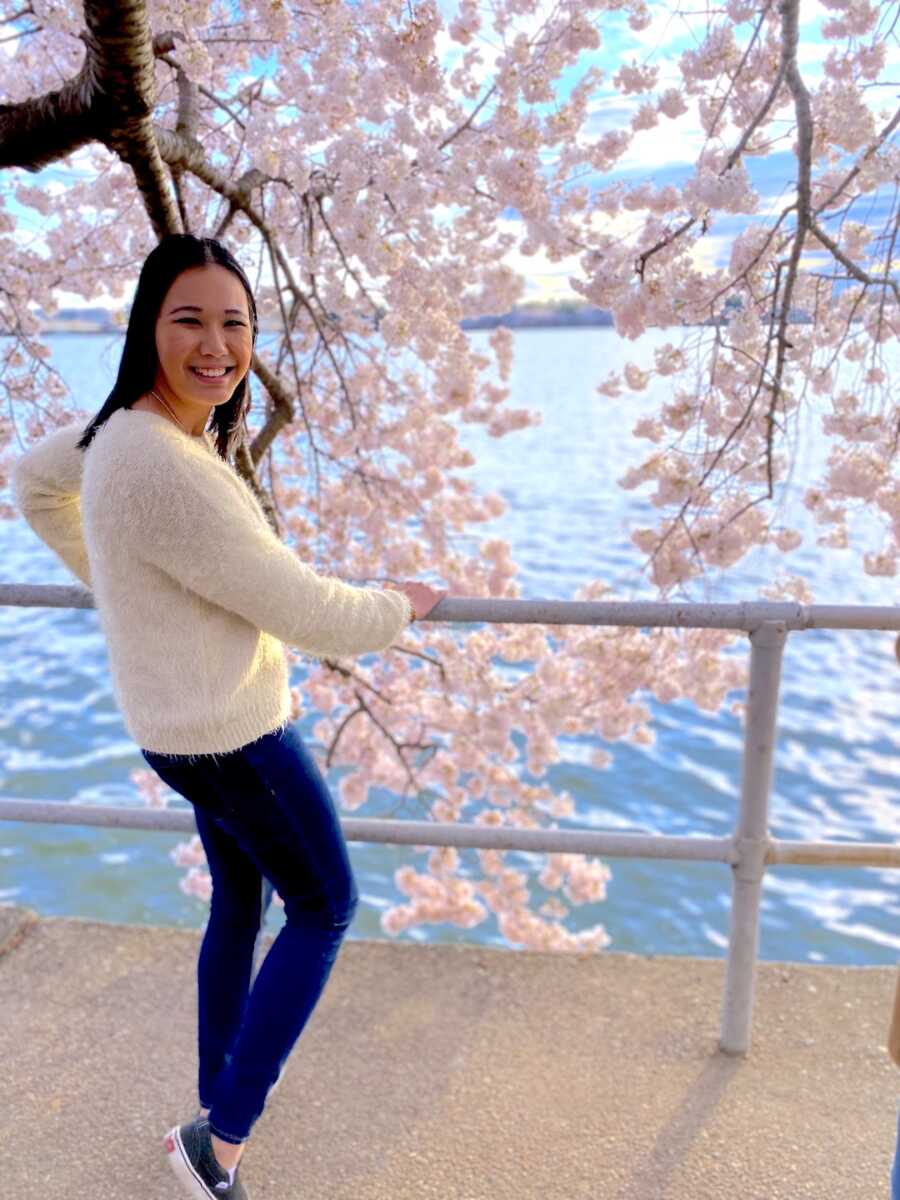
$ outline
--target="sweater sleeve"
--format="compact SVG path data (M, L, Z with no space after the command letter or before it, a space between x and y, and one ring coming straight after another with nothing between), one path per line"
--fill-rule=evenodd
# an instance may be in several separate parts
M92 588L83 529L80 493L84 452L75 446L85 429L84 423L68 424L53 431L31 447L14 464L11 481L16 506L32 529L88 588Z
M413 617L412 605L404 592L352 586L338 579L317 574L273 533L249 487L227 465L199 456L157 455L147 450L130 479L130 497L121 514L137 554L204 599L234 613L286 643L315 656L353 655L382 650L391 645Z

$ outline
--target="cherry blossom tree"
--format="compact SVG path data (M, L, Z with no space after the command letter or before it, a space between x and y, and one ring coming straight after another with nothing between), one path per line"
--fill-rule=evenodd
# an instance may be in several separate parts
M571 288L613 313L618 335L631 340L653 326L672 330L650 368L633 361L597 384L614 420L632 395L663 379L665 402L632 430L655 447L620 486L654 485L659 524L631 532L661 599L767 543L789 555L802 534L775 521L797 418L814 397L831 403L822 424L833 445L826 472L803 499L823 528L822 548L849 546L848 509L864 505L882 519L883 544L857 547L866 573L894 576L900 539L900 497L895 468L900 409L889 391L886 355L897 336L898 110L885 109L899 5L827 0L816 34L824 63L813 83L804 73L800 27L812 0L730 0L680 14L643 0L461 0L452 7L429 0L248 0L240 6L207 0L0 0L0 41L14 46L0 88L0 329L0 487L24 442L72 418L72 397L49 363L35 310L56 311L55 290L125 297L156 237L179 230L224 238L255 281L261 315L278 322L277 338L253 357L255 411L234 465L258 495L277 534L333 574L375 580L431 577L453 595L518 598L517 569L505 540L487 537L472 556L454 547L458 534L505 511L499 494L480 495L457 471L473 463L448 418L481 425L499 439L538 422L537 414L508 405L513 335L498 327L480 354L459 327L462 317L504 313L524 294L524 278L503 260L510 250L572 264ZM539 781L561 757L560 736L653 743L643 691L664 703L681 696L714 713L747 672L725 652L736 636L726 631L489 624L475 630L420 623L375 662L317 660L295 702L316 708L325 766L352 766L338 786L344 809L358 809L376 786L401 796L403 811L437 821L534 828L573 816L573 797ZM610 872L596 858L550 853L534 876L508 866L503 851L479 850L472 870L448 847L395 874L406 901L383 914L390 934L430 921L470 928L494 916L502 936L518 946L589 953L609 943L601 924L574 933L565 923L572 907L602 900ZM694 164L681 184L616 173L659 126L700 131ZM788 151L789 177L776 204L752 186L753 160ZM66 187L64 205L28 177L51 162L74 159L91 177ZM9 211L9 197L59 221L44 233L49 255L31 250ZM686 22L694 43L676 56L652 53L655 32L673 18ZM631 38L636 53L605 77L596 54L610 38ZM202 853L195 838L177 857L203 892ZM771 598L812 599L807 583L791 577L766 591ZM580 588L574 599L619 599L601 578ZM150 773L134 772L148 803L165 803ZM513 683L497 663L536 665ZM729 246L721 263L703 252L718 238ZM612 755L597 748L591 763L606 769ZM525 735L524 761L511 736Z

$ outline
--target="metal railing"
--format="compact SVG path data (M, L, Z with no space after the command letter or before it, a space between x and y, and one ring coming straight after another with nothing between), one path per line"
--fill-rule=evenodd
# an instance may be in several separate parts
M732 868L732 900L719 1046L727 1054L744 1054L750 1045L759 937L759 920L762 880L767 867L788 864L900 868L900 846L884 843L786 841L770 837L768 825L782 659L788 634L811 629L850 629L900 632L900 607L801 605L783 603L689 604L647 602L557 601L448 598L442 599L424 620L457 623L529 623L551 625L711 628L745 631L749 636L751 660L742 760L740 801L733 836L726 838L613 833L587 830L529 830L405 820L341 818L342 830L349 841L541 852L561 852L620 857L724 862ZM189 810L163 810L0 799L0 819L187 832L197 830ZM94 608L92 594L77 586L0 584L0 606Z

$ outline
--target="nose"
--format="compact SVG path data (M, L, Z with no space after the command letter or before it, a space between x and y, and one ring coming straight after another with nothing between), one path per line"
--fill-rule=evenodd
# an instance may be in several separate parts
M200 333L199 347L201 354L209 354L215 356L221 356L227 352L227 346L224 335L216 325L203 328Z

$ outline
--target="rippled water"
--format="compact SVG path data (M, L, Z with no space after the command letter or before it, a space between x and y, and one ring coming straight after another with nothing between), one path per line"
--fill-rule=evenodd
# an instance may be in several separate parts
M510 505L503 517L475 528L459 545L472 550L488 535L508 539L523 598L568 599L587 581L602 578L628 599L652 596L626 529L659 516L642 492L621 492L614 481L651 446L629 437L636 417L652 407L650 395L612 402L595 394L596 383L626 357L649 363L654 345L673 336L656 331L624 349L609 330L516 330L511 406L540 409L544 424L496 440L472 425L460 427L460 441L478 455L468 473L483 491L498 491ZM770 831L781 838L895 842L900 834L898 795L898 671L890 632L811 631L790 635L784 658ZM111 694L104 641L92 610L0 609L0 795L118 805L137 801L128 772L146 765L125 730ZM598 738L562 738L563 762L550 766L545 780L576 798L575 823L603 829L725 836L733 826L740 781L741 724L727 706L744 695L734 692L718 715L699 711L687 700L661 706L647 697L657 741L650 747L609 743L614 765L604 772L588 765ZM168 857L181 835L0 821L0 902L26 903L41 912L116 921L201 927L207 906L179 890L180 869ZM897 871L780 866L766 873L760 951L762 958L853 964L895 963L899 947ZM607 900L573 909L572 920L583 926L603 922L615 951L722 956L727 939L731 873L725 865L612 859ZM818 603L894 603L891 581L864 576L849 552L821 551L800 498L828 451L812 412L797 433L796 468L785 498L784 523L808 533L806 545L789 560L791 570L811 580ZM410 848L351 843L350 850L362 897L351 936L380 937L379 913L399 900L392 874L403 862L421 866L425 857ZM120 339L59 334L49 339L55 365L90 413L100 406L115 375ZM3 581L71 583L71 576L22 521L0 523ZM758 550L708 592L711 600L755 599L785 561L778 551ZM404 935L418 940L502 943L492 917L478 928L426 927ZM540 858L510 853L508 863L533 868ZM375 815L390 798L384 793L359 815ZM317 716L309 712L299 726L309 738ZM279 908L269 914L268 928L275 931L283 919ZM488 335L477 331L471 341L483 347ZM465 851L462 861L476 866L475 851Z

